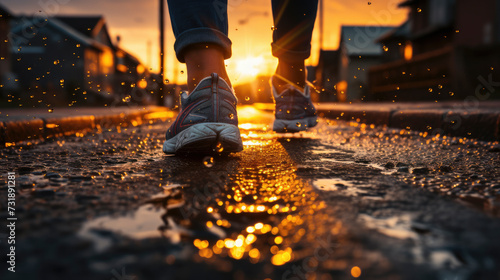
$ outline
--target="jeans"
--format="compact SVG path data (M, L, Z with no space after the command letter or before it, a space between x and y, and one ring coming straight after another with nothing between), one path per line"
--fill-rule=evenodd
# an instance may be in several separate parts
M177 58L180 62L184 62L184 53L189 46L204 44L216 45L222 52L225 59L231 58L231 41L228 36L227 0L168 0L168 4L173 31L176 38L174 46ZM312 34L317 11L318 0L272 0L272 10L274 25L272 48L272 54L281 60L289 61L306 60L310 55Z

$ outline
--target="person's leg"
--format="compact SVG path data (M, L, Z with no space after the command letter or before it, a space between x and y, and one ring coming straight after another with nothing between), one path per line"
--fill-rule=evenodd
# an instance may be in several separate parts
M276 72L277 76L283 77L300 87L304 87L306 79L306 72L304 62L310 55L312 34L316 17L318 4L318 0L272 0L272 6L274 25L272 51L274 56L278 58L279 62ZM273 79L273 83L279 91L288 82L278 78L279 79Z
M243 144L238 126L237 107L237 99L227 76L224 60L231 56L231 42L227 36L227 0L216 0L212 1L200 0L168 0L170 14L174 33L176 40L174 46L178 60L187 64L189 92L181 93L181 109L176 119L172 122L165 135L165 141L163 145L163 151L168 154L194 153L201 154L240 152L243 148Z
M168 0L168 6L174 34L176 38L174 47L178 61L187 63L188 89L190 93L202 79L211 75L211 73L217 73L229 83L229 79L225 68L224 59L231 57L231 42L227 36L228 32L227 0L205 1L207 0Z
M306 71L304 62L310 55L312 33L317 11L318 0L273 0L272 5L274 22L275 28L273 34L272 52L274 56L278 58L279 62L276 72L271 79L271 85L276 107L275 112L275 120L273 124L273 130L277 132L299 132L315 126L317 123L317 117L316 110L311 101L310 93L311 89L306 82Z

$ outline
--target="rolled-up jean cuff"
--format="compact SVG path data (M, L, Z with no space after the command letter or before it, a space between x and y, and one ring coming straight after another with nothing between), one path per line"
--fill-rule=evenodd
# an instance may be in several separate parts
M177 36L174 46L177 58L180 62L185 63L184 56L184 51L189 47L193 45L202 44L210 44L218 46L222 51L225 59L231 58L232 53L231 48L232 42L225 34L218 30L210 28L194 28L186 31Z
M271 44L272 48L272 55L282 60L289 61L305 60L310 57L311 48L310 47L306 50L301 51L291 50L286 49L274 43Z

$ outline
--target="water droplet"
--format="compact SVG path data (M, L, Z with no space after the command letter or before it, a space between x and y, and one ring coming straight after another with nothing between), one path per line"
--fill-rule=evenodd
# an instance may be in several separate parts
M422 11L421 8L417 8L417 12L421 13L420 12Z
M221 153L224 149L222 145L222 143L218 142L220 143L217 143L215 150L216 152Z
M438 88L441 89L444 87L442 85L438 85Z
M301 123L299 121L298 123L297 121L296 126L300 128L301 127Z
M251 98L247 96L246 98L245 96L245 101L249 101L250 99Z
M351 275L355 278L357 278L361 276L361 272L362 273L360 268L356 266L354 267L352 267L351 271Z
M228 116L231 120L234 119L234 114L230 113Z
M131 100L131 96L130 95L123 98L122 99L123 102L129 102Z
M368 1L368 5L371 5L373 3L369 2Z
M211 157L208 156L203 159L203 163L205 166L205 167L209 168L213 167L214 163L214 159L215 158Z
M184 71L180 71L181 74L184 74Z
M433 89L431 88L428 89L429 92L433 92Z
M289 114L290 114L290 110L287 110L286 113Z
M168 83L170 82L169 79L165 79L165 83L169 84Z
M271 26L271 30L273 31L276 30L275 26Z
M54 110L51 108L49 108L48 111L49 113L53 113Z
M383 46L383 50L386 52L389 50L387 46Z

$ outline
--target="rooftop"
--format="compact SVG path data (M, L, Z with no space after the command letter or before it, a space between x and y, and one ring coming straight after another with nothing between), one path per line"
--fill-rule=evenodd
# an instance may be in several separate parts
M377 39L376 38L376 42L382 42L392 38L408 38L411 32L411 24L410 20L408 20L404 22L404 23L397 27L383 34Z
M104 18L101 16L57 16L56 19L71 27L76 30L82 34L86 35L88 37L92 38L94 30L100 25L104 23Z
M341 47L344 48L349 56L354 55L380 55L383 51L381 45L377 41L378 38L384 34L395 28L394 26L367 25L365 26L342 26L341 31Z

